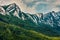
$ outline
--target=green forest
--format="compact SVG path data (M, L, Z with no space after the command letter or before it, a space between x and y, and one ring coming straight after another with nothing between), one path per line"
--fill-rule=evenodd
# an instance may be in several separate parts
M5 23L4 22L0 22L0 40L60 40L60 37L50 37L38 32L31 30L29 30L22 28L19 26L14 25Z

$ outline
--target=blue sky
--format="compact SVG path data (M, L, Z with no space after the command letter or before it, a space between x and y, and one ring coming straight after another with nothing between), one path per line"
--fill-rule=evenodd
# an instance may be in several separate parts
M35 13L46 13L52 11L57 11L55 12L60 11L60 0L0 0L0 5L1 5L10 4L15 2L20 8L23 12L34 14ZM3 4L3 3L4 3L5 4Z

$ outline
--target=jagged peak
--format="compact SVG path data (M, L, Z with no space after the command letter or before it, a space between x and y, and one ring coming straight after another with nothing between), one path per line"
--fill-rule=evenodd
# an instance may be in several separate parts
M10 14L12 15L17 14L18 16L21 11L19 7L16 3L10 3L12 4L0 6L0 10L1 12L0 13L4 15L5 13L5 15L7 14L11 15Z
M14 3L11 4L10 5L9 3L8 8L12 7L16 8L16 4Z
M13 4L9 4L6 10L7 11L16 10L14 11L20 12L18 11L22 12L21 11L19 7L16 3L11 3Z

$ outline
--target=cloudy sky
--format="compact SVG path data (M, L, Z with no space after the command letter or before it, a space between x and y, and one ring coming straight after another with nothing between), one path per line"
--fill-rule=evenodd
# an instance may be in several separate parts
M20 8L23 12L34 14L32 13L46 13L52 11L57 11L55 12L60 11L60 0L0 0L0 5L5 5L13 3L16 3Z

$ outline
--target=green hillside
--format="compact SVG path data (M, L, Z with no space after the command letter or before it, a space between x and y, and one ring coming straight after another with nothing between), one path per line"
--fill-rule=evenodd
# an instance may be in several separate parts
M34 31L32 30L27 30L18 26L13 25L4 23L5 22L0 22L0 40L60 40L60 37L50 37L42 34Z
M52 28L51 26L47 24L41 23L38 25L33 24L35 23L30 22L27 20L22 20L14 16L5 15L1 15L0 13L0 21L1 21L8 24L13 24L17 26L19 26L25 29L29 30L33 30L40 33L50 36L55 36L53 37L57 36L55 37L60 36L60 32L56 29Z

